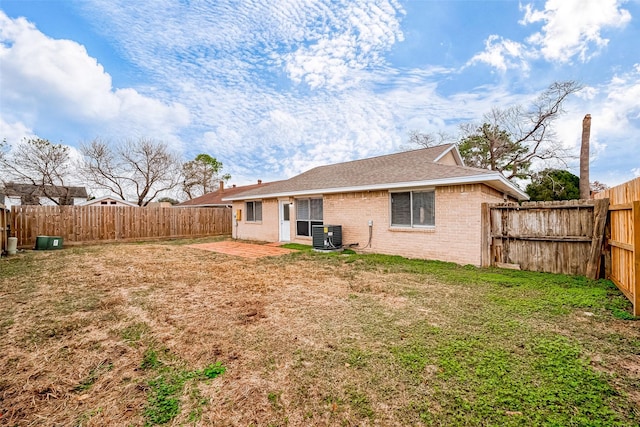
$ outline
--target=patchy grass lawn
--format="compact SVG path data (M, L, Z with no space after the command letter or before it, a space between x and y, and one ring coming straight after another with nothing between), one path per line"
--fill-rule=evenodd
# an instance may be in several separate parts
M31 252L0 260L0 425L209 425L304 426L308 425L549 426L637 426L640 421L640 324L630 319L628 303L609 282L556 275L476 268L376 255L319 254L306 250L280 257L251 260L229 257L170 242L75 248L48 252Z

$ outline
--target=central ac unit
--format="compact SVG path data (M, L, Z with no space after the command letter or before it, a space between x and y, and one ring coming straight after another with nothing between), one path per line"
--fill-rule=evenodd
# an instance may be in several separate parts
M314 225L312 228L312 233L313 249L320 251L332 251L342 249L342 230L341 225Z

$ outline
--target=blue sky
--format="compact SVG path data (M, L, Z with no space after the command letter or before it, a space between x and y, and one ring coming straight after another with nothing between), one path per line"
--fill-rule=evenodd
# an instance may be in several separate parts
M578 154L582 119L589 112L592 116L591 178L614 186L640 175L640 1L592 0L507 1L291 0L194 1L66 0L3 0L0 4L0 136L13 144L26 137L37 136L76 147L95 138L106 140L147 137L167 142L188 160L203 152L217 157L236 184L287 178L315 166L394 152L405 148L410 130L458 135L460 123L480 121L493 107L525 106L554 81L577 80L585 89L570 98L555 129L562 145ZM570 170L577 174L577 161L570 161Z

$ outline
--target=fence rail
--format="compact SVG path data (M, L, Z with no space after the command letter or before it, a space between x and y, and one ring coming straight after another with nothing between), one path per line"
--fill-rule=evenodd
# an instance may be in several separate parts
M546 272L579 275L596 278L600 264L601 249L607 214L608 200L573 200L558 202L530 202L520 205L512 203L496 204L483 204L483 234L482 239L483 245L482 264Z
M38 235L62 236L64 244L103 241L120 241L155 238L199 237L231 234L231 208L144 208L121 206L13 206L11 212L11 226L19 248L34 247Z
M605 274L625 295L633 303L635 316L640 316L640 177L628 182L606 190L595 195L597 199L610 198L609 219L606 233L605 256Z

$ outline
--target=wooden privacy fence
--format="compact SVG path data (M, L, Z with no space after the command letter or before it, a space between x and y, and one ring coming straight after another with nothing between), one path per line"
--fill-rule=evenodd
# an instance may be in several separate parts
M0 257L3 252L7 250L8 242L8 236L7 231L9 223L9 214L4 205L0 203Z
M155 238L199 237L230 234L232 222L230 208L145 208L122 206L13 206L11 212L12 233L18 240L18 247L34 247L37 235L62 236L64 244L71 243L106 241L120 241Z
M520 205L512 203L496 204L482 204L483 236L482 265L487 266L511 267L525 270L578 275L597 278L600 262L602 242L607 215L608 200L578 200L555 202L527 202Z
M640 177L626 183L598 193L594 197L598 199L608 198L610 202L609 211L609 220L606 232L605 257L605 277L611 280L625 295L633 303L635 316L640 316Z

